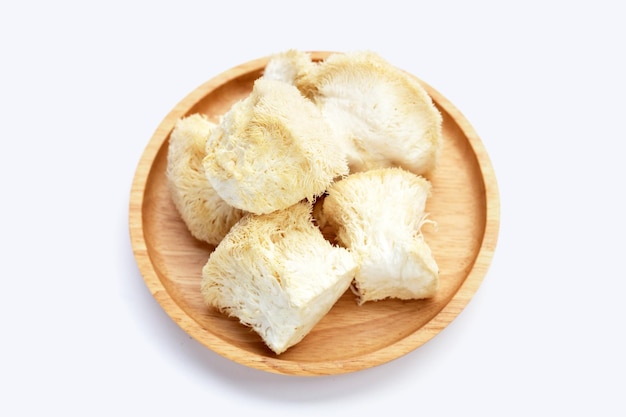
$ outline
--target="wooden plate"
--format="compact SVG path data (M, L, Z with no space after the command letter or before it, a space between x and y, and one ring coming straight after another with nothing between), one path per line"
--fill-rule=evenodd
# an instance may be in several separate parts
M215 122L236 101L244 97L251 91L254 80L260 77L269 57L265 57L233 68L201 85L175 106L158 127L146 147L137 168L130 196L129 226L134 255L148 288L162 307L179 326L206 347L231 360L250 367L279 374L304 375L323 375L347 373L384 364L418 348L445 328L464 308L477 290L490 264L496 244L499 226L499 199L496 180L489 158L478 136L463 115L444 97L428 85L424 85L443 115L444 148L440 164L431 179L433 192L426 207L431 219L437 222L437 230L425 224L423 232L439 265L441 286L437 296L430 300L409 301L385 300L357 306L349 290L304 340L279 356L272 353L255 333L231 319L204 306L199 291L201 269L213 248L192 238L170 199L165 176L168 136L179 117L202 112ZM323 60L329 52L311 52L313 60Z

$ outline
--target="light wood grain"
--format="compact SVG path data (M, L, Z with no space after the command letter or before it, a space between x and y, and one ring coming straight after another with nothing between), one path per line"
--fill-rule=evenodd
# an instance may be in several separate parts
M171 318L183 329L206 347L231 360L250 367L274 373L297 375L326 375L353 372L389 362L421 346L440 332L461 312L478 289L487 271L496 247L500 217L499 197L496 180L488 155L480 139L468 121L452 104L426 83L422 82L443 115L444 148L440 164L431 179L434 189L426 207L431 219L437 222L437 230L425 224L423 231L439 265L441 286L435 299L414 301L385 300L357 306L353 295L348 291L313 330L298 344L279 356L272 353L256 334L236 321L204 306L199 291L201 269L213 248L192 238L170 199L165 176L168 137L175 123L180 117L199 112L216 121L234 102L248 95L267 62L267 57L232 68L200 86L177 104L156 129L138 164L130 195L129 228L135 258L149 290ZM311 52L315 60L322 60L329 52Z

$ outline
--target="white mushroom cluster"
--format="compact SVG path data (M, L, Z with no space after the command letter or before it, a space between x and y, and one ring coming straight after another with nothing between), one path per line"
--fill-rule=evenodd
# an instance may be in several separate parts
M357 304L389 298L418 299L435 296L439 283L439 268L420 230L427 216L424 208L432 186L426 178L436 168L442 146L442 118L429 95L416 78L393 66L374 52L335 53L316 63L306 52L291 50L273 56L248 96L232 105L216 124L197 113L180 119L170 134L166 172L172 200L193 237L215 246L202 270L201 291L206 304L236 318L256 331L273 353L280 354L303 339L349 288L354 291ZM331 237L322 233L322 227L333 232Z

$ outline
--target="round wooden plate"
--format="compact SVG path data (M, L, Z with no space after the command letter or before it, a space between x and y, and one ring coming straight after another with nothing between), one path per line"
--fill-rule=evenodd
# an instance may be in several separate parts
M215 122L237 101L249 93L255 80L261 76L269 56L233 68L204 83L177 104L156 129L138 164L131 190L129 213L129 227L134 256L148 288L169 316L185 331L208 348L233 361L254 368L275 373L297 375L326 375L353 372L387 363L419 347L439 333L462 311L479 287L492 259L499 228L499 198L496 179L488 156L480 139L466 119L449 101L427 84L422 83L443 115L444 148L439 166L432 177L432 194L426 207L437 227L427 224L422 229L440 268L440 288L436 297L428 300L403 301L389 299L358 306L349 290L301 342L278 356L268 349L257 334L230 318L204 306L200 292L201 269L213 248L194 239L189 233L170 199L165 176L168 138L177 119L195 113L204 113ZM330 52L311 52L313 60L323 60Z

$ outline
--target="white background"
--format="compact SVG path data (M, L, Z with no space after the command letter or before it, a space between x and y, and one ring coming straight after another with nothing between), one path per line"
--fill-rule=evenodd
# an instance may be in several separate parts
M77 2L4 2L0 8L0 176L2 195L0 226L2 289L0 293L0 416L212 415L386 415L391 412L428 416L479 415L571 415L626 416L625 306L626 248L624 143L626 110L625 15L617 1L453 2L449 1L357 3L346 5L340 1L266 2ZM346 51L369 49L427 81L463 112L485 144L498 178L502 208L499 244L490 269L472 302L450 326L423 347L386 365L346 375L310 378L275 375L238 365L206 349L180 329L152 298L135 264L128 236L128 201L134 170L157 125L179 100L208 79L234 66L287 49Z

